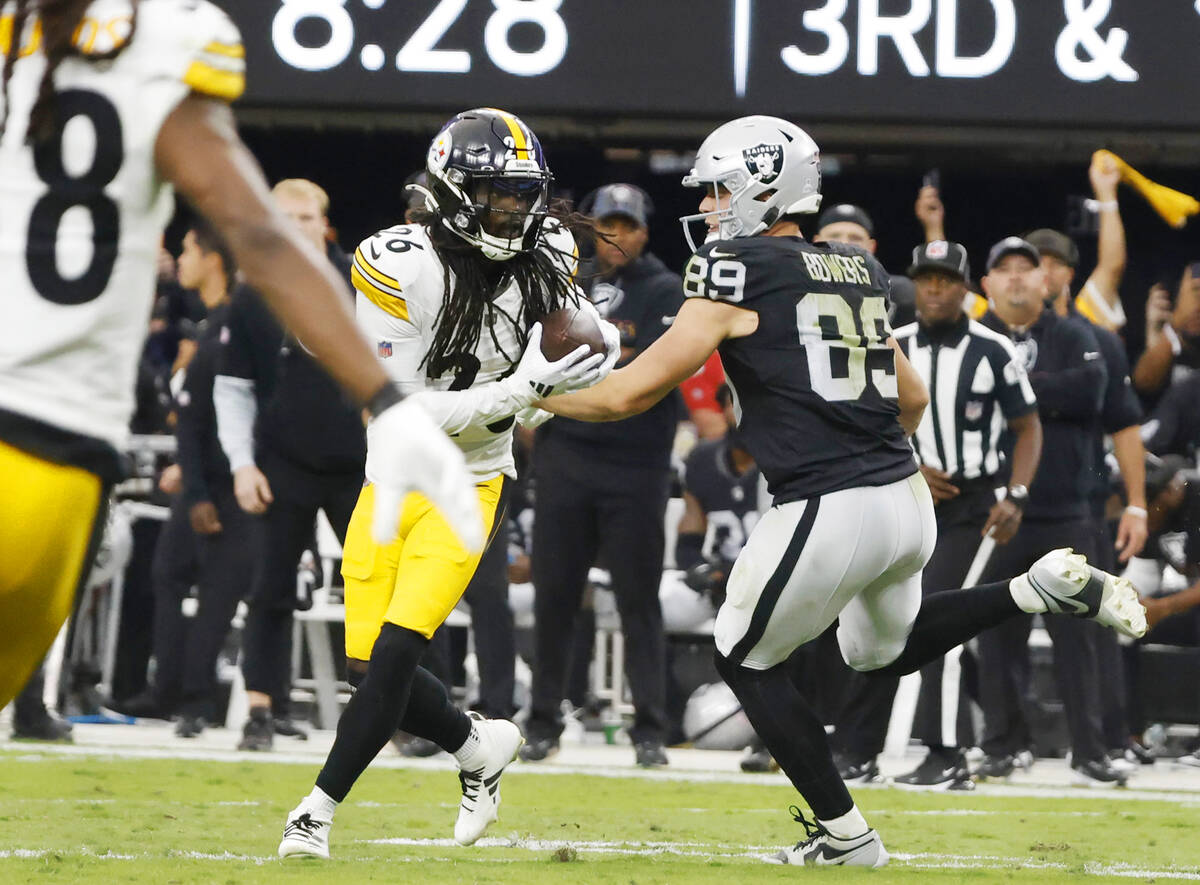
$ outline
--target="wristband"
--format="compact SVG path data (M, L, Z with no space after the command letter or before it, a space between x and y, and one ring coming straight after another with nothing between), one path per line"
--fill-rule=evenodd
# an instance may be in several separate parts
M1168 322L1162 329L1162 333L1170 343L1173 356L1180 356L1182 349L1182 344L1178 334Z
M1148 512L1145 508L1132 505L1128 505L1125 509L1125 513L1145 520L1148 516Z
M1119 209L1119 204L1117 200L1101 201L1093 199L1086 199L1083 204L1087 210L1093 213L1098 213L1102 211L1115 211Z
M394 382L388 381L377 392L368 399L365 405L372 418L377 417L381 412L403 400L405 396Z

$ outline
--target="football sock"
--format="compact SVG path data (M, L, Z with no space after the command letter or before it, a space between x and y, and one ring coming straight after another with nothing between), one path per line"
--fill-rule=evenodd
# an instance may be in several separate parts
M310 811L315 813L316 818L320 820L331 820L339 803L319 787L315 787L303 803Z
M885 667L869 672L880 675L902 675L913 672L985 630L1023 612L1009 591L1009 580L964 589L938 592L924 598L903 652L895 661Z
M474 770L482 766L484 754L482 736L476 725L471 723L470 731L467 738L460 747L453 754L461 769L468 771Z
M418 662L429 642L422 634L385 622L373 647L366 675L340 717L333 746L315 784L335 801L342 802L357 779L395 732L406 709Z
M855 804L849 812L837 818L826 820L818 817L818 822L834 836L840 839L853 839L866 833L870 828Z
M452 703L444 685L437 677L423 667L418 667L414 675L407 707L400 723L401 729L410 734L431 741L448 752L453 753L463 747L472 732L472 720Z
M804 797L819 820L836 820L853 811L854 803L834 764L823 724L804 700L786 672L786 663L764 671L753 670L736 664L719 653L715 656L717 669L738 698L755 731L798 792Z

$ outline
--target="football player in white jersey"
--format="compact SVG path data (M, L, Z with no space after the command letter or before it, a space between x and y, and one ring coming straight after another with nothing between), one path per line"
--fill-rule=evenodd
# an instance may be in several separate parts
M589 386L606 376L620 353L620 334L596 315L604 332L607 353L590 355L586 345L552 363L541 354L541 316L567 305L595 311L575 284L576 252L573 237L559 221L547 215L551 177L535 134L514 115L495 109L478 109L459 114L435 136L427 157L426 211L415 214L413 223L389 228L364 241L355 254L352 275L357 294L358 316L390 376L453 437L467 458L490 535L503 524L506 480L516 475L512 452L513 425L537 420L533 402L550 391L565 393ZM497 816L500 776L524 740L515 723L468 716L453 706L440 680L417 665L431 637L457 604L480 561L480 553L463 548L428 502L415 494L387 506L401 521L398 541L377 544L366 525L382 491L368 483L348 526L342 567L346 594L346 651L356 691L339 720L336 739L313 790L288 817L278 854L328 857L333 810L397 728L432 742L454 755L460 767L462 799L453 837L462 845L473 844Z
M204 0L8 0L0 4L0 53L3 57L0 121L0 272L5 287L0 313L0 564L0 708L9 702L44 654L70 610L77 587L88 573L133 407L135 369L148 325L159 244L176 186L228 241L244 274L345 388L373 414L374 451L367 458L374 478L399 492L419 487L435 500L469 547L483 545L482 517L459 450L386 376L346 310L344 282L275 208L258 166L238 138L229 104L244 90L244 53L239 34L225 14Z

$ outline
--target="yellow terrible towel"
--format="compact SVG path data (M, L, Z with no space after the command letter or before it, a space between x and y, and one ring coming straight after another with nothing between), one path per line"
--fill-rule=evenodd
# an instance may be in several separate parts
M1151 181L1130 166L1118 156L1107 150L1100 150L1095 153L1093 159L1108 158L1115 162L1120 172L1122 180L1138 190L1165 221L1173 227L1182 228L1190 216L1200 213L1200 202L1188 195Z

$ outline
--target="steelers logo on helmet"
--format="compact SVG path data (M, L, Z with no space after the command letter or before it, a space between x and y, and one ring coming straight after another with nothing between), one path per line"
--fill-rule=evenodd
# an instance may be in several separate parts
M452 145L452 140L448 131L443 129L435 138L430 148L427 160L427 166L431 168L444 168L449 161Z
M784 161L784 155L783 146L779 144L760 144L743 150L743 155L747 168L752 175L757 175L762 184L769 184L775 181L781 173Z
M519 118L500 109L483 108L462 112L447 124L431 144L427 162L431 201L447 229L478 248L489 259L502 261L536 248L548 210L551 176L538 138Z

